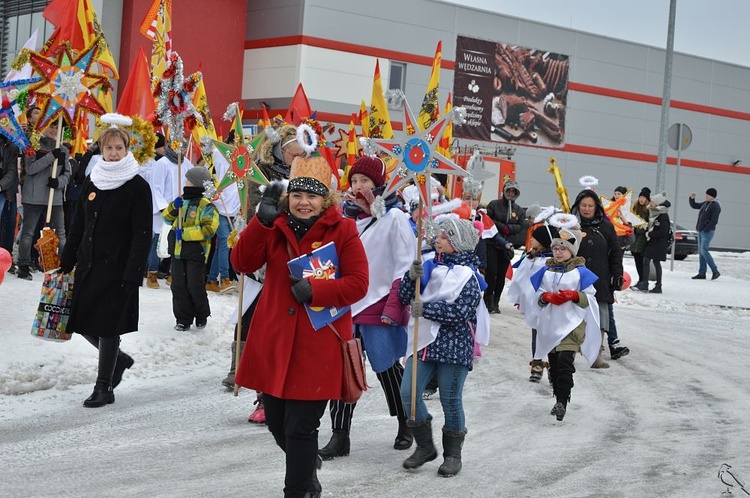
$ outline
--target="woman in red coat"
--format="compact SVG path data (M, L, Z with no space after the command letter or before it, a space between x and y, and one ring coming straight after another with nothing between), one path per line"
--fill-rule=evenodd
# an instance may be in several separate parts
M338 211L334 194L329 192L330 168L322 156L307 158L297 157L292 165L287 198L279 202L283 188L280 183L273 183L265 191L255 216L242 233L231 254L232 265L240 272L249 274L266 265L265 284L249 329L247 341L236 375L237 385L263 392L267 424L277 443L286 453L285 496L320 496L321 488L316 476L319 424L328 400L342 398L343 360L339 338L327 327L314 331L304 307L305 302L314 307L341 307L354 304L365 296L369 285L367 259L354 222L343 218ZM291 280L287 262L333 241L339 260L339 278L328 280ZM352 338L352 316L349 311L332 323L344 340Z

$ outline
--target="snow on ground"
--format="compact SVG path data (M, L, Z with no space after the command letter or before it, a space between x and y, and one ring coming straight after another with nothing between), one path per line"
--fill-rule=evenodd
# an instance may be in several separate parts
M695 255L676 263L674 273L666 266L662 296L624 290L615 309L620 337L632 354L612 363L609 370L590 370L579 356L572 400L563 423L548 414L554 403L548 382L529 383L530 333L511 304L503 301L500 315L493 315L492 341L468 377L464 400L469 431L464 448L464 468L456 478L444 479L436 475L441 458L414 472L405 471L400 464L411 452L391 449L398 424L390 418L377 379L370 374L371 387L358 405L353 422L351 456L324 463L320 476L325 496L348 497L390 496L548 496L552 497L719 496L727 489L716 476L721 466L727 462L740 479L750 480L750 447L746 438L750 419L750 371L745 356L750 321L750 253L716 253L722 277L716 281L692 281L698 265ZM99 409L83 409L82 402L90 393L96 377L96 352L79 336L66 343L45 342L29 335L42 277L24 282L9 274L0 290L0 497L245 496L281 496L285 460L265 427L248 424L254 393L242 389L238 398L219 385L229 366L232 330L226 322L237 296L210 294L213 315L206 330L180 333L173 330L169 290L141 289L141 331L123 337L122 348L137 361L116 392L116 403ZM438 397L426 401L434 417L438 447L443 419ZM330 438L330 420L326 413L321 424L320 445ZM632 258L625 258L626 269L635 276Z

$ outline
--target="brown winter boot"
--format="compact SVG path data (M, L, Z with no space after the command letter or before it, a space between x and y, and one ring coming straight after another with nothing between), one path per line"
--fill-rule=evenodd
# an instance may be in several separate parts
M599 369L606 369L610 367L609 363L605 362L603 358L603 354L605 350L604 344L604 340L606 336L606 332L602 332L603 341L600 350L599 354L594 362L590 368Z
M157 272L155 271L148 271L147 278L147 286L148 288L159 289L160 287L157 277Z
M220 283L218 284L219 292L223 293L235 290L236 289L235 285L231 282L229 278L223 278L225 279L221 279Z

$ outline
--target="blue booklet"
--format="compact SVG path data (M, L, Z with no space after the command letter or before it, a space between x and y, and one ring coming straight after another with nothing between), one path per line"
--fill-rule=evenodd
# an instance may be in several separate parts
M299 278L320 279L335 279L340 277L338 258L334 242L330 242L308 253L303 255L288 262L288 266L292 275ZM305 307L313 328L317 330L336 320L349 310L351 306L337 307L311 307L306 302Z

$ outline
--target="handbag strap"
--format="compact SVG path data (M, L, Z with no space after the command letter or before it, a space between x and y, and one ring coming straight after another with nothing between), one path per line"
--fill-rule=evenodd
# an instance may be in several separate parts
M330 323L329 323L327 324L326 324L333 332L338 338L342 343L346 342L340 335L335 327Z

